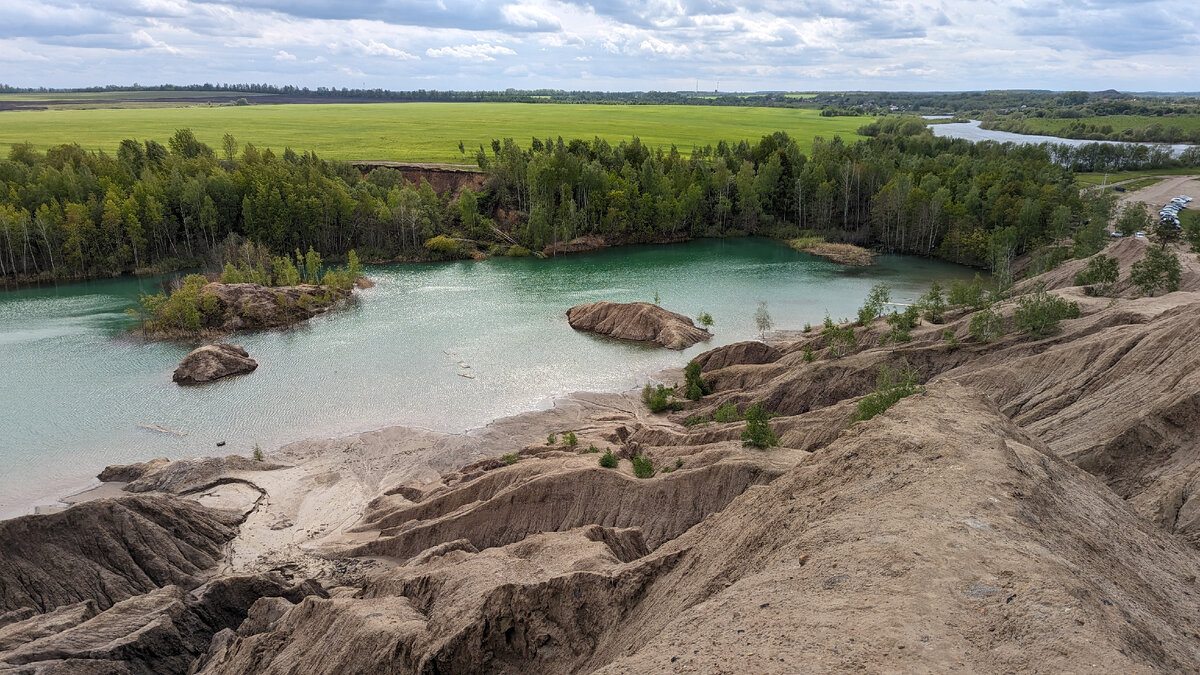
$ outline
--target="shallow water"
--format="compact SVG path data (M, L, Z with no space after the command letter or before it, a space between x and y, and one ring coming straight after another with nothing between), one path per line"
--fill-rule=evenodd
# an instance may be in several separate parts
M142 292L156 291L155 281L123 279L0 292L0 518L18 515L88 483L104 465L217 453L249 453L256 443L268 450L289 441L404 425L459 433L497 418L549 405L554 398L575 391L620 391L639 385L660 369L681 365L707 348L755 337L753 314L759 300L765 300L778 328L820 323L827 310L835 317L852 316L873 283L887 281L897 302L916 297L934 280L970 278L973 270L913 257L884 256L871 268L844 268L764 239L704 240L669 246L628 247L553 260L503 259L474 262L369 267L368 274L378 285L361 292L354 304L291 330L242 334L234 337L261 364L255 373L198 387L180 387L171 382L171 372L194 344L146 343L128 337L133 321L124 313ZM715 338L681 353L577 333L566 324L565 309L587 301L651 301L657 291L663 307L692 316L706 310L715 317ZM178 437L138 427L142 422L188 433Z

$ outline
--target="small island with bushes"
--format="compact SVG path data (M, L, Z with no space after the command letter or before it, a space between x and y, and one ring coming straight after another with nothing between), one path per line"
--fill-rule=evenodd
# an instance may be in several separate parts
M225 264L220 274L190 274L177 281L171 292L141 296L140 308L127 311L141 320L140 330L145 337L159 339L211 337L229 334L237 331L290 327L327 311L339 302L350 298L355 287L369 287L372 283L362 276L361 265L354 249L349 252L346 265L334 268L326 266L319 253L311 248L304 255L297 249L294 255L272 256L265 247L248 241L238 246L226 246Z

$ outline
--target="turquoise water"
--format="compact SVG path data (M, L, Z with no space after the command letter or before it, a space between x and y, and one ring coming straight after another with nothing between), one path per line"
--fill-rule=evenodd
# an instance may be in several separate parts
M135 305L139 293L157 290L155 281L123 279L0 292L0 517L14 516L87 484L103 466L154 458L235 452L248 454L256 443L268 450L290 441L403 425L455 432L477 427L499 417L548 406L553 399L573 391L620 391L642 384L653 372L678 365L710 347L755 337L753 314L759 300L765 300L778 328L820 323L827 309L835 318L852 315L874 283L887 281L897 301L918 296L933 281L971 277L970 269L918 258L886 256L871 268L843 268L764 239L704 240L669 246L628 247L554 260L508 259L456 263L378 266L367 269L377 286L360 292L356 303L292 330L243 334L233 337L261 364L253 374L197 387L179 387L170 380L173 369L194 344L145 343L128 336L132 321L123 311ZM587 301L651 301L657 291L663 307L692 316L707 310L715 318L715 339L680 353L574 332L566 322L565 309ZM185 431L187 436L174 436L138 427L140 422Z

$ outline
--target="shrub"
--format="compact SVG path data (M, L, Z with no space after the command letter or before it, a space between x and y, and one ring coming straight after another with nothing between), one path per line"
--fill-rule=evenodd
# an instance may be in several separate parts
M639 454L638 456L634 457L632 461L634 474L638 479L646 479L652 477L655 473L652 460L643 454Z
M951 329L945 329L943 332L943 338L946 342L947 351L954 351L958 349L960 345L955 331Z
M1177 255L1172 251L1156 246L1147 247L1145 256L1133 264L1131 271L1130 280L1136 286L1146 295L1153 296L1157 290L1163 289L1170 293L1178 290L1181 280L1181 265Z
M683 467L683 461L681 458L677 458L675 465L675 468L678 469Z
M654 414L669 410L679 409L681 406L669 399L674 393L674 389L666 387L660 384L655 387L648 383L644 388L642 394L642 400Z
M701 311L697 318L697 322L706 329L712 327L715 323L711 314L707 312Z
M511 465L515 464L518 460L518 453L509 453L503 455L502 458L506 465Z
M256 443L253 449L252 457L254 461L263 462L264 460L264 454L259 445Z
M716 409L713 414L713 421L720 423L724 423L738 421L742 419L737 409L736 405L732 402L727 402Z
M747 424L741 436L744 446L764 449L779 444L777 437L771 428L768 421L770 416L761 403L755 403L746 410L745 417Z
M836 358L840 358L844 355L857 344L857 339L852 325L845 328L840 328L830 323L823 329L822 334L831 353Z
M1059 320L1070 318L1077 318L1080 313L1078 305L1046 291L1043 285L1039 285L1033 292L1020 297L1013 315L1014 325L1017 331L1038 338L1048 336L1059 332Z
M429 239L424 242L424 248L428 251L441 257L458 257L461 253L461 249L460 242L445 235L438 235Z
M1107 295L1111 290L1111 286L1117 282L1119 275L1118 259L1103 254L1099 254L1089 259L1087 266L1075 274L1074 283L1079 286L1089 286L1096 295Z
M557 442L557 437L555 433L550 433L547 437L547 445L555 445Z
M598 447L591 443L585 451L587 453L599 453L600 451Z
M564 443L569 447L574 448L578 443L578 439L573 431L568 431L563 438Z
M969 324L968 331L970 336L981 343L985 344L1004 336L1005 332L1004 319L989 306L975 313Z
M812 331L812 327L810 323L806 322L803 327L802 330L803 333L808 333Z
M701 399L703 395L711 393L711 390L701 377L701 364L695 360L691 360L685 368L685 386L686 397L690 400L696 401Z
M518 244L514 244L507 249L506 255L510 257L527 257L532 255L532 250Z
M868 420L885 411L901 399L924 390L919 384L919 372L914 368L907 365L903 368L892 368L884 364L877 377L875 390L859 401L857 411L850 421L855 422Z
M765 301L760 301L754 315L755 323L757 328L760 333L760 338L765 339L765 334L774 326L773 321L769 312Z
M939 283L935 281L932 284L929 291L919 299L919 303L922 313L923 318L933 324L939 324L943 322L944 316L947 306L942 293L942 288Z
M981 276L977 273L970 285L956 280L950 284L948 294L948 304L953 307L964 307L976 310L981 309L987 305L986 294Z
M815 361L815 353L811 345L807 345L802 349L803 359L806 362L811 362Z
M599 459L599 465L604 468L617 468L619 464L619 458L611 450L611 448L607 448L604 454Z
M880 282L872 287L862 307L859 308L857 315L857 322L859 326L864 326L872 322L877 318L882 315L885 305L890 302L890 287L885 283Z
M911 305L902 312L894 312L886 318L891 330L882 338L885 343L890 342L894 344L906 343L912 340L911 331L918 325L920 309L915 305Z

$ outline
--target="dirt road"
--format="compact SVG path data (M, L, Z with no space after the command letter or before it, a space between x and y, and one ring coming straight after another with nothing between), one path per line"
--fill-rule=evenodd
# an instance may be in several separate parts
M1174 197L1181 195L1187 195L1200 200L1200 176L1196 175L1189 176L1170 176L1159 182L1139 190L1125 193L1118 200L1119 207L1134 202L1142 202L1153 208L1155 212L1167 204ZM1200 202L1194 202L1188 208L1200 208Z

